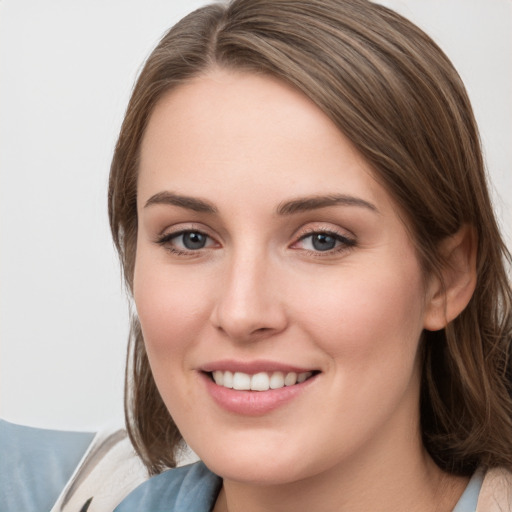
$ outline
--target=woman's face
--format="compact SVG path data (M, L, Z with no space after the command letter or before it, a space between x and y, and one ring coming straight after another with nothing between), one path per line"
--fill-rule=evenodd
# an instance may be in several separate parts
M425 284L411 240L388 193L374 180L371 168L333 124L308 98L286 85L269 77L215 70L169 92L155 108L143 139L138 187L139 228L134 283L135 300L154 378L164 401L186 441L212 470L225 478L254 483L294 481L342 468L358 467L377 457L399 458L420 444L418 344L427 313Z

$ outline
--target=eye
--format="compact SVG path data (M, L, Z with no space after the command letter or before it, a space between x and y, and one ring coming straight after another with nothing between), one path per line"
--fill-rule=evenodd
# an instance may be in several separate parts
M180 254L184 254L215 246L215 242L209 235L197 230L182 230L182 231L165 234L157 240L158 244L163 246L167 249L174 253Z
M356 241L336 232L328 231L314 231L306 234L300 237L298 241L291 247L295 249L302 249L307 251L325 253L331 253L344 250L355 245Z
M199 232L189 231L191 232L186 232L172 238L177 242L180 241L184 248L191 250L196 250L204 248L206 246L208 239L207 235Z

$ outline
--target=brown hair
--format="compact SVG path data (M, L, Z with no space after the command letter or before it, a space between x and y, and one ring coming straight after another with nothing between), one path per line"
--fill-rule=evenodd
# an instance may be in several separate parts
M512 293L505 269L511 258L500 235L489 198L478 132L463 84L447 57L425 33L393 11L365 0L234 0L229 5L209 5L185 17L166 34L145 64L131 97L113 158L109 187L109 215L114 241L119 252L127 285L132 292L137 230L136 202L138 157L144 131L155 105L165 92L214 66L268 74L290 83L314 101L323 112L327 114L373 167L376 175L405 214L425 273L438 273L443 264L438 248L440 241L457 232L465 223L473 226L478 238L476 290L467 308L441 332L424 332L421 404L421 421L424 444L439 466L454 473L469 474L477 466L512 465L512 415L510 347L512 339ZM175 465L175 455L182 439L158 392L150 370L138 319L133 317L126 378L125 408L128 431L134 446L152 473Z

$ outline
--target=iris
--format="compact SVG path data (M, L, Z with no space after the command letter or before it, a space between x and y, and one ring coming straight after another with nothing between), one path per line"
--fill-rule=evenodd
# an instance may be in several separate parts
M322 233L318 233L312 236L312 245L315 250L322 251L326 251L334 249L337 241L335 237L331 235Z
M185 248L191 250L195 250L204 248L207 240L207 236L199 232L195 232L191 231L192 232L187 232L182 234L182 242Z

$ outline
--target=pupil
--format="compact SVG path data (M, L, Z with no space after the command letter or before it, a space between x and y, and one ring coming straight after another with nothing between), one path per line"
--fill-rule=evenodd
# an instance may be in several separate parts
M312 244L315 249L319 251L325 251L330 250L334 248L336 243L336 239L333 236L325 234L317 234L313 237Z
M200 233L193 232L183 234L183 243L186 248L191 250L196 249L200 249L204 247L206 242L206 236Z

